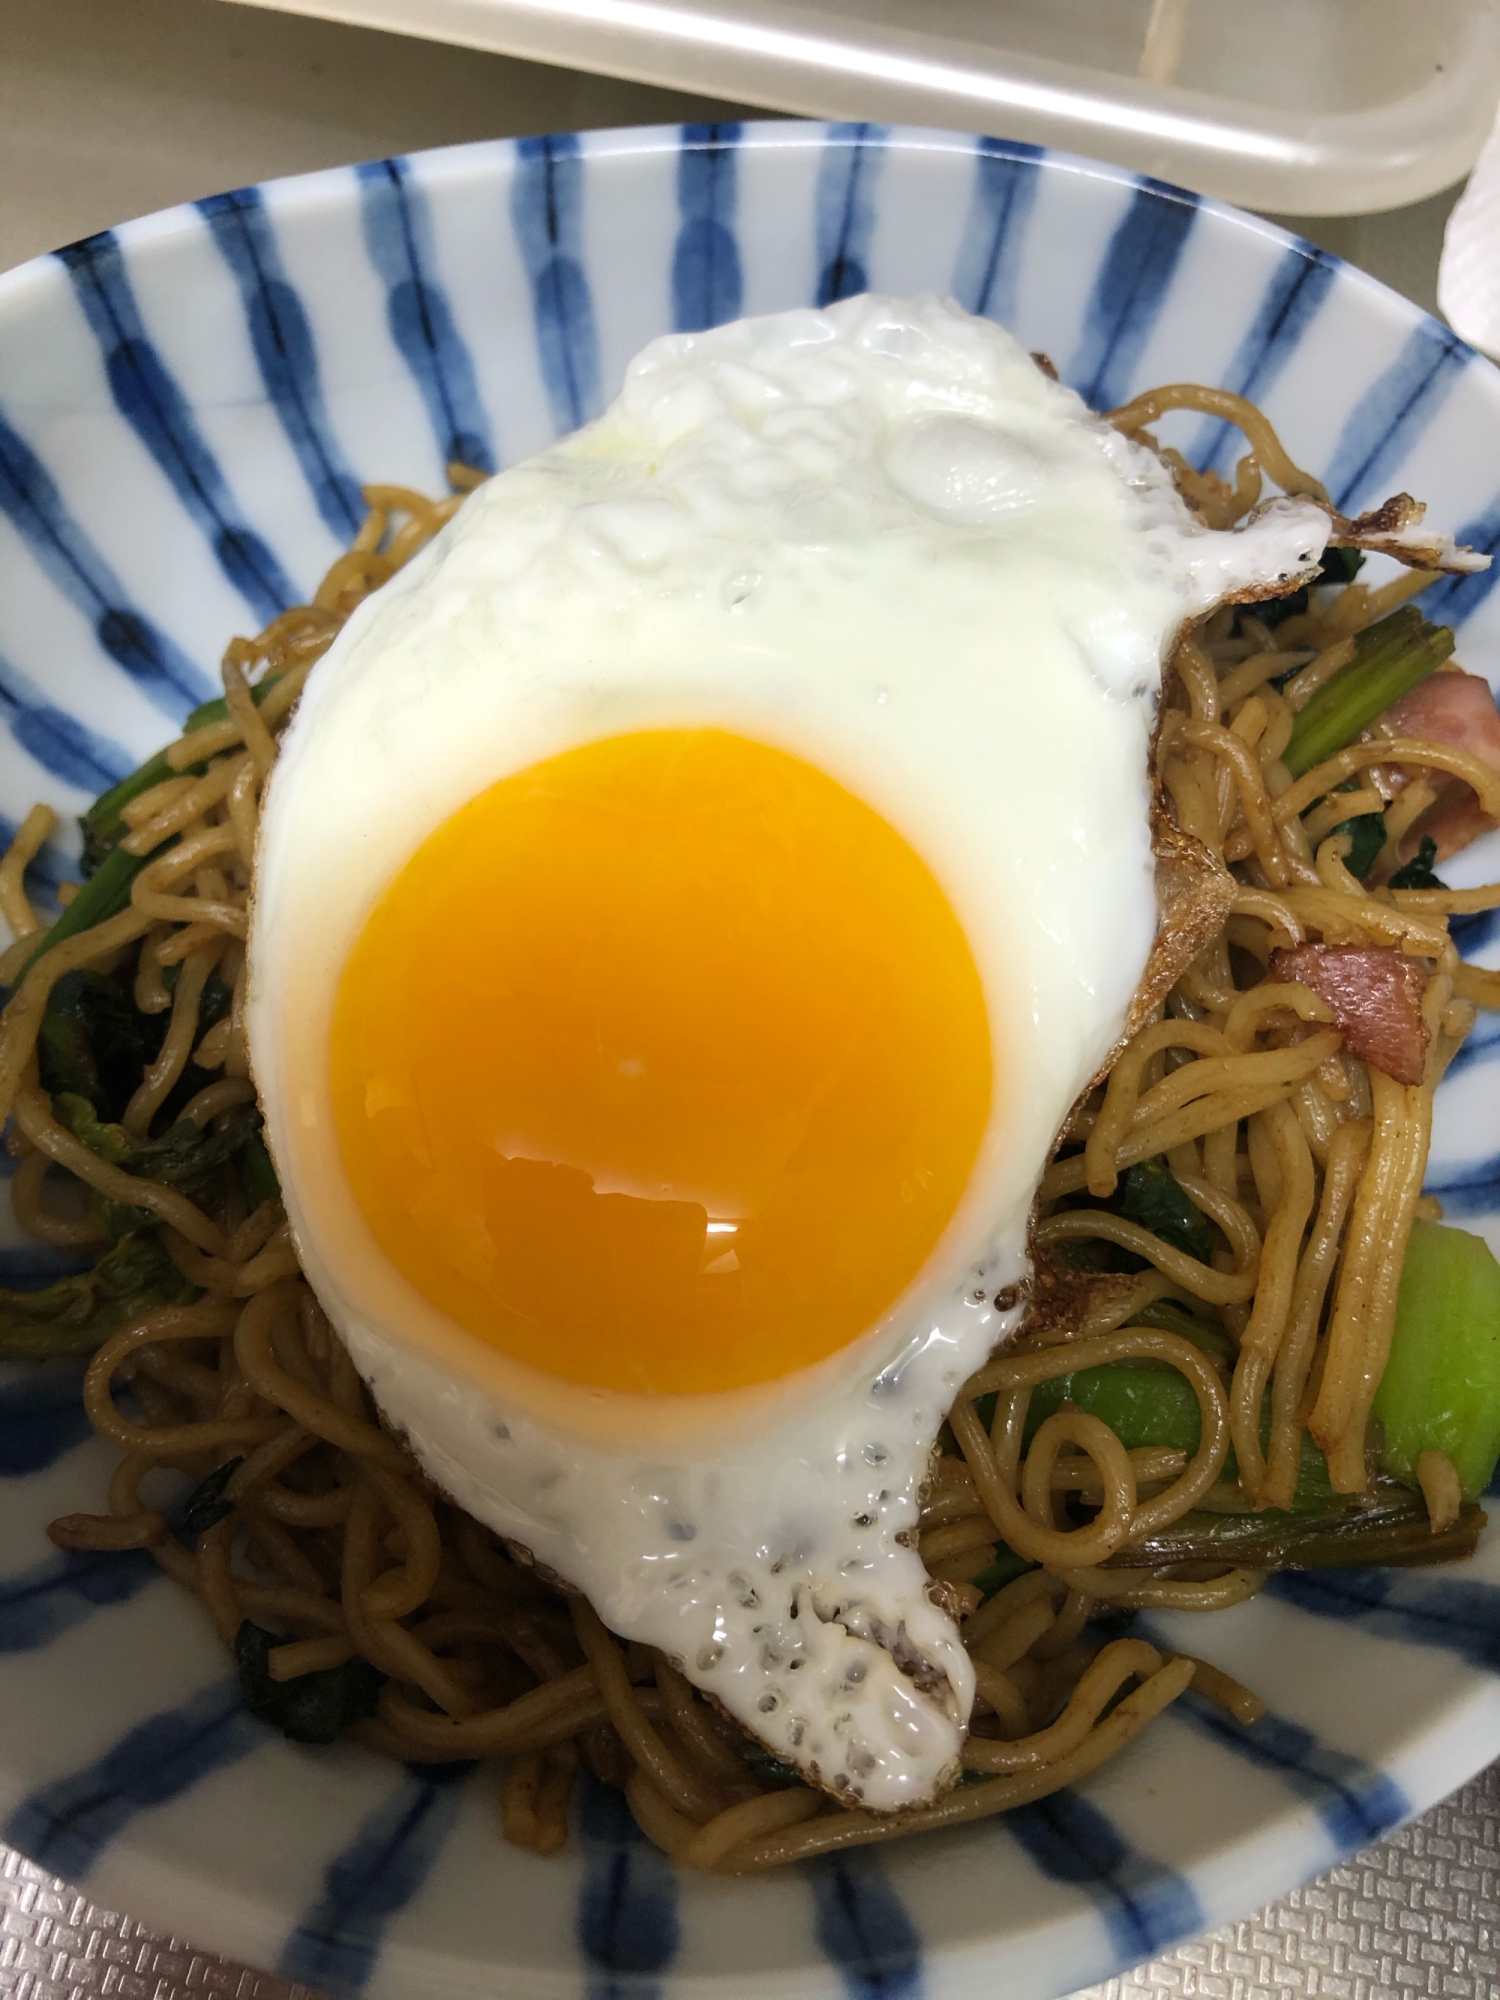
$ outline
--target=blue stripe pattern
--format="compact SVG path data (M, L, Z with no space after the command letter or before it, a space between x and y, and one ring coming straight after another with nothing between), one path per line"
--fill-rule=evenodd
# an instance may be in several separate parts
M874 192L885 157L886 128L866 123L849 123L830 126L827 145L818 173L815 197L817 275L815 302L819 308L870 289L869 258L876 217Z
M1313 1805L1342 1855L1376 1840L1411 1815L1413 1807L1399 1787L1387 1775L1357 1758L1323 1743L1309 1730L1269 1711L1254 1725L1245 1728L1218 1706L1191 1691L1174 1706L1173 1714L1239 1757L1272 1772Z
M1369 387L1346 420L1331 458L1324 482L1339 509L1352 513L1387 496L1385 490L1441 407L1472 358L1472 350L1454 334L1430 320L1419 324L1408 336L1396 358Z
M1111 239L1085 311L1082 343L1064 376L1091 407L1104 411L1126 401L1134 385L1134 371L1166 304L1175 272L1199 212L1198 197L1143 177Z
M97 1609L130 1601L164 1575L146 1551L58 1551L0 1582L0 1655L39 1651L92 1617Z
M839 1971L850 2000L920 2000L923 1987L921 1936L875 1854L857 1849L846 1855L819 1858L805 1869L815 1906L815 1931L820 1946Z
M1381 1636L1450 1653L1471 1665L1500 1673L1500 1588L1481 1583L1429 1577L1397 1569L1278 1573L1266 1586L1273 1595L1312 1615L1356 1626Z
M184 653L133 606L117 576L69 512L53 479L22 437L0 415L0 506L49 580L90 622L102 651L129 675L156 707L175 722L212 693L210 682Z
M126 773L139 693L175 723L214 683L165 633L223 598L222 573L262 618L301 594L240 505L259 495L240 467L269 450L300 506L342 541L364 514L353 458L332 418L350 393L391 403L353 445L372 466L413 421L438 456L493 471L501 444L468 340L499 340L492 371L528 428L567 432L600 412L622 333L706 329L744 311L748 272L737 229L782 241L797 300L821 306L871 288L884 244L899 246L903 277L997 321L1079 328L1063 373L1096 407L1120 403L1138 388L1165 314L1227 387L1262 401L1274 390L1290 443L1320 395L1354 401L1330 459L1329 485L1348 507L1384 498L1441 412L1445 439L1460 409L1475 438L1457 443L1465 481L1500 433L1500 401L1453 335L1392 302L1366 310L1334 257L1263 230L1236 255L1240 221L1180 191L1001 140L907 136L868 124L786 127L770 136L729 123L693 125L619 149L566 135L487 148L458 163L375 162L301 192L240 189L141 233L102 234L59 254L3 330L24 344L64 327L56 358L20 351L10 426L0 419L0 505L21 541L14 617L1 595L0 722L51 782L94 794ZM331 1991L390 1985L395 1941L430 1955L469 1946L432 1935L445 1843L467 1839L463 1767L392 1767L367 1780L372 1807L311 1853L285 1926L281 1973ZM1038 1922L1108 1935L1117 1965L1155 1954L1204 1920L1192 1881L1135 1845L1156 1839L1138 1790L1157 1768L1145 1743L1125 1825L1070 1791L1017 1810L992 1834L915 1852L910 1868L954 1867L993 1898L997 1934L1026 1927L1037 1873L1070 1888ZM280 1738L247 1714L232 1676L161 1714L120 1719L102 1756L35 1789L0 1832L54 1869L81 1876L139 1814L179 1799L175 1827L194 1819L193 1787ZM562 1907L559 1961L545 1973L594 2000L664 2000L686 1975L679 1877L636 1826L623 1796L584 1773L574 1801L578 1862L535 1892ZM1352 1671L1388 1637L1372 1718L1395 1713L1432 1730L1446 1691L1500 1670L1500 1588L1432 1572L1337 1572L1276 1577L1270 1598L1347 1629ZM890 1857L859 1851L810 1864L795 1937L852 2000L914 2000L946 1978L945 1938ZM1278 1713L1248 1731L1189 1694L1176 1720L1258 1771L1256 1831L1301 1799L1341 1851L1365 1844L1405 1816L1410 1802L1388 1776ZM33 1655L24 1671L48 1673L47 1646L97 1659L110 1629L149 1621L153 1603L111 1619L162 1576L147 1552L56 1552L38 1542L0 1588L0 1652ZM14 1506L24 1479L94 1457L72 1361L0 1384L0 1477ZM186 274L234 324L231 372L214 375L233 412L193 409L171 312ZM587 203L602 177L623 204L642 145L655 156L648 257L636 253L627 207L619 241L594 246ZM1500 1209L1500 1155L1434 1171L1450 1215L1494 1217ZM484 227L512 228L523 279L502 307L467 262ZM95 466L135 472L141 519L122 533L84 504ZM737 1917L725 1945L707 1925L692 1936L692 1971L709 1983L730 1957L754 1981L756 1940ZM1457 623L1486 605L1499 573L1441 579L1423 601L1432 617ZM1332 302L1366 324L1328 383L1309 379ZM377 300L373 385L367 343L337 341L351 268ZM49 1282L70 1261L38 1247L0 1251L0 1284ZM1500 554L1500 475L1475 512L1458 539ZM1454 1070L1499 1075L1500 1017L1483 1024ZM275 1757L292 1811L321 1780L315 1756ZM234 1793L252 1887L261 1767ZM1195 423L1196 462L1224 467L1235 449L1229 426ZM75 612L98 640L79 674L54 676L51 645L78 644ZM1500 942L1500 912L1454 922L1466 956ZM1189 295L1202 237L1225 281L1207 302ZM137 547L186 533L175 569L134 562ZM496 1898L526 1891L531 1877L497 1851ZM44 890L70 863L49 846L30 877ZM921 201L958 202L945 224L926 233ZM313 254L283 256L283 215ZM0 846L25 804L0 800ZM53 429L82 396L88 425ZM69 1744L38 1746L52 1770ZM97 391L96 340L110 389Z
M1492 1217L1500 1206L1500 1154L1495 1154L1480 1162L1449 1171L1446 1178L1441 1171L1429 1175L1424 1191L1439 1197L1447 1220Z
M238 1681L226 1678L211 1685L180 1706L160 1712L135 1727L97 1761L34 1792L19 1805L0 1828L0 1837L40 1865L80 1882L87 1875L105 1846L138 1814L179 1797L209 1775L243 1758L270 1740L270 1732L243 1708Z
M387 321L391 337L420 391L444 463L456 461L493 473L496 463L489 422L479 397L472 358L457 328L446 292L436 279L433 231L427 201L403 159L389 159L362 164L357 170L364 239L371 262L387 288Z
M386 1925L414 1898L432 1871L458 1820L464 1784L476 1767L472 1762L408 1768L395 1792L365 1820L349 1843L326 1865L321 1895L287 1938L276 1967L282 1977L349 1994L361 1991L375 1966Z
M974 185L951 285L954 298L967 309L1009 327L1015 318L1021 256L1040 180L1043 148L982 137L976 144Z
M1464 1073L1467 1069L1484 1066L1493 1059L1500 1046L1500 1025L1490 1016L1481 1013L1475 1028L1453 1056L1444 1074L1446 1079ZM1431 1191L1437 1191L1434 1181Z
M1259 402L1267 397L1333 288L1338 270L1337 260L1312 245L1299 243L1283 252L1250 325L1224 373L1220 387ZM1239 450L1237 429L1226 421L1210 419L1190 457L1201 468L1225 469Z
M740 127L737 123L683 125L677 176L679 227L673 254L671 277L673 327L681 331L697 331L735 319L742 310L743 276L735 228Z
M0 1478L23 1478L44 1470L93 1434L83 1403L81 1393L83 1362L71 1360L34 1364L23 1374L0 1387Z
M145 332L118 239L110 230L57 251L101 350L114 403L170 482L181 503L205 537L221 570L264 624L297 601L298 595L267 544L243 519L219 465L199 430L191 405Z
M1096 1902L1122 1964L1131 1964L1157 1953L1203 1926L1205 1914L1189 1881L1131 1847L1104 1812L1077 1793L1065 1790L1007 1813L1004 1823L1041 1870L1052 1879L1086 1888Z
M1449 921L1450 935L1462 957L1473 958L1500 938L1500 910L1489 910L1452 917Z
M679 1949L678 1886L672 1863L638 1828L622 1793L599 1782L585 1765L575 1792L577 1829L582 1851L583 1871L576 1916L578 1944L588 1967L587 2000L653 2000L664 1991L659 1975L669 1968Z
M598 341L592 300L582 254L583 160L576 135L559 135L518 141L517 166L511 190L512 223L531 286L537 352L554 425L561 435L597 415L602 405Z
M332 430L325 404L314 338L303 302L286 276L260 189L247 187L202 199L196 204L237 284L254 354L266 395L296 456L326 526L343 542L359 528L365 512L357 481Z
M121 746L49 701L41 689L13 663L0 656L0 707L14 740L44 769L64 783L95 796L128 775L135 762Z

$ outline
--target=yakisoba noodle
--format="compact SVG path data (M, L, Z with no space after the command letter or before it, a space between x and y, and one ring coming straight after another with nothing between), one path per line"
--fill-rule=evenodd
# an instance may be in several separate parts
M660 1655L612 1636L585 1602L563 1595L442 1498L378 1421L357 1373L300 1273L279 1201L251 1205L233 1174L208 1204L111 1162L65 1127L38 1081L36 1036L56 981L82 966L130 979L137 1009L169 1018L164 1040L123 1115L126 1131L142 1139L191 1062L214 1076L182 1114L212 1133L252 1103L243 1023L246 917L260 793L305 676L354 607L429 539L480 475L453 466L454 497L436 503L398 486L367 487L368 518L313 599L227 651L224 716L193 728L166 751L162 779L123 806L125 853L145 858L122 911L35 956L38 926L21 879L53 821L37 807L0 865L0 906L16 938L0 968L15 990L0 1022L0 1106L15 1114L15 1212L31 1233L56 1245L95 1242L90 1224L48 1199L51 1168L155 1217L176 1270L201 1295L122 1325L94 1353L83 1391L91 1424L121 1450L105 1515L65 1515L50 1533L66 1549L143 1549L202 1602L226 1645L262 1619L277 1629L264 1666L277 1687L363 1659L385 1679L354 1737L402 1760L504 1759L502 1830L513 1843L548 1854L566 1841L568 1794L582 1762L624 1790L643 1829L682 1865L737 1873L1002 1812L1083 1778L1192 1684L1247 1723L1261 1712L1255 1696L1219 1669L1130 1637L1089 1645L1090 1616L1139 1606L1217 1609L1253 1595L1264 1573L1231 1564L1122 1567L1115 1561L1197 1508L1290 1504L1306 1426L1324 1450L1338 1491L1364 1488L1366 1425L1391 1339L1402 1250L1419 1204L1435 1085L1500 977L1460 965L1447 917L1500 904L1500 889L1371 891L1347 871L1342 821L1385 803L1367 775L1377 763L1457 775L1500 817L1500 777L1462 750L1398 737L1348 746L1293 781L1281 760L1300 710L1351 657L1356 634L1423 586L1420 574L1373 591L1358 585L1271 630L1227 609L1180 644L1167 677L1157 767L1180 826L1239 872L1228 921L1074 1114L1044 1183L1033 1247L1043 1261L1100 1241L1145 1261L1138 1276L1080 1296L1071 1324L1042 1320L964 1385L926 1497L919 1545L962 1625L979 1692L961 1788L897 1819L844 1809L776 1769ZM1235 976L1309 940L1394 945L1421 968L1429 1043L1420 1081L1403 1085L1344 1050L1329 1008L1308 986ZM1120 1359L1164 1364L1185 1379L1200 1412L1197 1449L1128 1448L1100 1418L1065 1403L1024 1444L1032 1394L1052 1379ZM1171 457L1187 496L1213 526L1229 526L1259 500L1264 472L1287 491L1327 498L1290 460L1261 412L1228 393L1179 384L1138 399L1114 419L1133 434L1172 408L1206 411L1238 425L1252 445L1230 486ZM1107 1199L1129 1165L1160 1157L1224 1243L1211 1265L1111 1210L1057 1205L1078 1194ZM145 1489L160 1470L218 1480L212 1517L188 1549ZM1138 1317L1163 1301L1184 1302L1233 1343L1230 1381L1195 1342ZM1452 1463L1428 1452L1420 1479L1435 1528L1452 1526L1462 1498ZM1003 1545L1036 1566L982 1599L974 1583ZM211 978L232 995L227 1013L200 1036L199 1003ZM1081 1526L1058 1515L1068 1498L1096 1508ZM1241 1487L1226 1498L1224 1468L1232 1443Z

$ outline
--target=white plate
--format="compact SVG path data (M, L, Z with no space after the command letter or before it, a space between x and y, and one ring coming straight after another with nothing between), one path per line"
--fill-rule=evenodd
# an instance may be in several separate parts
M769 125L617 133L475 146L271 184L138 221L0 279L0 807L12 821L38 796L70 813L157 744L212 686L223 641L306 594L358 518L357 482L392 479L439 491L446 459L508 463L598 410L640 344L662 331L874 289L946 291L1003 321L1102 408L1153 382L1196 378L1252 394L1343 504L1367 505L1402 487L1430 500L1433 520L1486 549L1500 540L1500 377L1443 328L1372 281L1259 221L1125 172L1002 142L882 128ZM1444 1794L1500 1753L1500 1552L1492 1539L1466 1570L1290 1577L1236 1612L1155 1624L1251 1681L1272 1712L1248 1733L1186 1698L1087 1785L995 1822L756 1881L676 1878L611 1793L588 1794L569 1855L544 1862L500 1843L493 1774L398 1770L356 1749L300 1750L247 1717L201 1613L141 1555L62 1556L43 1539L51 1514L101 1504L113 1454L83 1435L73 1367L17 1373L0 1390L0 1835L113 1907L310 1983L408 2000L463 1996L784 1996L1053 1995L1097 1979L1278 1894ZM1500 1041L1489 1021L1442 1092L1431 1179L1453 1216L1500 1238ZM1490 575L1437 585L1424 603L1459 626L1467 665L1500 669L1500 599ZM1500 924L1468 922L1468 955L1500 962ZM1178 436L1202 460L1225 446L1215 427L1194 418ZM44 1260L12 1248L10 1275Z

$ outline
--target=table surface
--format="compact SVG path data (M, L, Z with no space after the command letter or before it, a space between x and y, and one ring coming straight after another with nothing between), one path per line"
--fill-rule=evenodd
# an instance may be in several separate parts
M0 0L0 269L123 219L230 186L414 148L535 131L754 115L748 106L206 0ZM1500 1764L1425 1816L1275 1904L1078 1997L1082 2000L1493 2000L1500 1991ZM179 2000L212 1994L243 2000L312 2000L305 1990L151 1933L0 1847L0 2000ZM1295 227L1433 310L1437 261L1452 192L1387 215L1295 221Z

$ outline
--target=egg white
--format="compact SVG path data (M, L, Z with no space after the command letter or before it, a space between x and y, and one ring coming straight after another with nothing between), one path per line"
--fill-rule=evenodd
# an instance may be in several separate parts
M1058 1123L1117 1038L1157 922L1148 827L1148 750L1163 657L1177 629L1227 594L1306 574L1323 548L1328 520L1310 503L1277 501L1241 532L1212 534L1188 516L1156 456L1127 442L1041 373L1005 332L946 301L864 298L654 342L630 368L620 399L598 422L481 487L441 537L359 610L311 678L277 764L263 818L251 943L250 1041L270 1138L306 1270L382 1409L445 1492L584 1591L615 1631L659 1646L772 1748L847 1799L884 1811L929 1799L953 1774L972 1697L972 1675L953 1623L929 1598L913 1535L932 1442L954 1391L1012 1325L993 1297L1024 1276L1026 1212ZM367 1228L341 1168L329 1097L328 1033L339 973L375 898L424 838L485 785L572 746L631 729L698 725L731 729L814 762L883 814L932 867L964 928L986 991L996 1058L996 1102L970 1184L948 1231L913 1287L853 1346L789 1380L725 1397L633 1398L584 1390L529 1371L446 1319L397 1272Z

